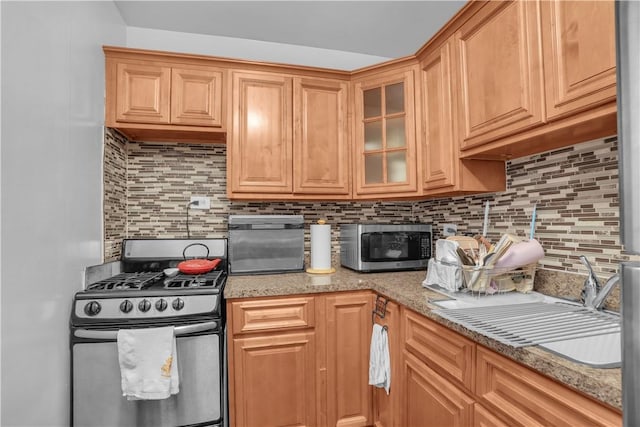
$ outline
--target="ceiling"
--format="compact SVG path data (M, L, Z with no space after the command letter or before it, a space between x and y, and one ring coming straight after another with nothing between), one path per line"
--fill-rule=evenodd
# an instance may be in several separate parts
M457 0L407 1L246 1L123 1L115 2L127 26L255 40L321 48L394 58L413 54L447 22L466 2Z

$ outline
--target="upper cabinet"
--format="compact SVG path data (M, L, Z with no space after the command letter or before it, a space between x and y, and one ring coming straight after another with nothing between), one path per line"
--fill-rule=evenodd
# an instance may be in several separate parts
M291 78L267 73L255 73L233 72L232 109L232 128L227 157L228 169L228 192L230 197L235 193L266 193L287 195L292 193L292 112L291 108L292 86Z
M350 197L350 177L348 135L348 83L344 81L311 77L299 77L274 73L234 71L232 75L231 132L228 151L228 197L234 199L266 198L271 199L344 199Z
M458 132L456 126L458 116L454 112L456 90L452 64L455 41L451 39L441 45L432 48L421 61L422 75L422 117L423 121L422 154L422 169L424 195L441 194L452 194L468 192L504 191L507 182L504 161L480 160L460 160L459 153Z
M383 73L359 78L354 81L354 114L355 140L353 145L355 177L355 194L357 198L376 198L418 195L415 107L415 89L414 82L417 66L405 66L401 68L389 70Z
M222 68L211 66L204 61L165 54L138 52L133 53L126 50L105 47L106 63L106 125L118 129L132 140L161 141L211 142L224 140L223 106L225 99L223 88L223 82L226 71Z
M462 158L508 159L546 151L593 139L614 135L617 131L615 95L616 91L614 5L613 0L591 1L573 1L555 0L533 1L520 0L509 2L492 1L480 6L480 10L460 26L456 33L457 47L456 57L458 70L460 133Z
M459 76L459 108L461 149L473 147L541 123L543 119L543 100L542 69L538 3L531 1L496 2L488 2L479 12L461 26L455 35Z
M616 93L615 19L613 1L543 1L541 5L542 19L542 34L546 88L546 96L547 118L552 119L590 108L608 101L615 101Z

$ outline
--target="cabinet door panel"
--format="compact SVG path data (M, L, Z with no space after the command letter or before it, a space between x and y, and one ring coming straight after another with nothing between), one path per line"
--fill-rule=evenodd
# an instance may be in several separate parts
M327 412L328 426L365 426L371 424L371 392L368 382L368 366L370 346L371 328L372 294L368 292L354 295L345 295L327 296L326 304L327 331L326 335L327 343L326 351L327 357Z
M232 192L249 192L292 193L292 143L291 106L292 88L291 79L285 76L247 73L233 73L233 133L231 139L231 148L228 163L230 171L230 184Z
M171 123L176 124L206 126L221 126L222 122L222 71L197 70L178 68L172 68L171 101Z
M616 90L616 72L614 10L614 1L563 1L542 1L542 20L546 83L547 117L556 117L591 107L604 102L615 100Z
M446 426L450 427L467 426L472 424L474 400L409 353L405 351L404 356L404 406L402 412L405 417L403 425L418 427L422 426L427 427L431 426L436 427Z
M423 94L425 125L425 131L423 158L423 186L428 189L454 185L458 158L458 148L453 135L452 91L451 71L450 67L452 43L447 42L435 53L428 57L422 71L423 83Z
M294 187L294 193L317 194L350 194L350 162L348 142L347 119L348 86L347 82L316 79L296 78L294 82Z
M590 399L487 349L478 346L477 355L477 381L476 394L483 406L492 412L500 414L510 426L621 426L621 416Z
M170 120L170 111L169 107L170 99L171 69L168 67L122 63L118 63L116 69L116 100L116 121L123 122L168 124Z
M462 26L456 35L458 68L461 89L460 106L462 149L472 147L527 128L543 123L543 98L541 52L539 37L538 3L531 1L488 2L481 10Z
M419 196L418 179L415 109L415 87L414 76L418 68L411 67L355 82L354 87L355 134L354 152L355 184L354 191L361 198L403 196Z
M314 332L306 333L273 335L265 337L234 339L234 394L232 421L236 427L275 426L315 426L316 395L315 390L315 360L316 354Z

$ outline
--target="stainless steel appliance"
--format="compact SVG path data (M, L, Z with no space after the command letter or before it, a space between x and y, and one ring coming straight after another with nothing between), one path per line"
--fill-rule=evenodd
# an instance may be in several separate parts
M340 251L341 265L354 270L364 272L401 270L426 269L428 261L431 256L432 228L430 224L414 223L407 224L344 224L340 226Z
M616 1L617 85L617 104L619 155L621 239L626 253L640 254L640 78L640 3L635 1ZM622 262L620 269L622 292L622 353L623 415L624 425L628 427L640 425L640 406L637 402L640 391L640 262Z
M150 240L124 240L121 261L86 268L87 286L74 297L70 323L71 367L71 412L72 426L222 426L226 421L226 382L223 291L227 275L227 239L148 239ZM128 400L122 395L117 345L118 329L156 327L174 325L181 391L165 400ZM221 258L215 270L197 275L179 274L170 277L164 273L165 269L177 266L183 259L183 249L192 243L201 243L188 248L187 257L204 258L208 249L209 259Z
M230 274L259 274L289 272L299 272L304 270L304 220L302 215L230 215L228 220L229 240L229 258Z

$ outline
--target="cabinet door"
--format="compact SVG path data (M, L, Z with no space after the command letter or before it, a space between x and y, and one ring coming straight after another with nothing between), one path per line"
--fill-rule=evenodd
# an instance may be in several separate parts
M348 82L306 78L294 78L294 142L293 146L294 158L294 192L306 194L325 194L350 195L350 164L347 121L348 105Z
M279 193L292 193L292 136L291 113L292 83L289 77L264 73L251 73L233 72L233 98L232 102L233 128L228 158L228 176L230 191L234 193L248 192Z
M555 0L541 2L542 10L542 20L547 114L547 118L553 118L589 108L608 101L614 101L616 94L616 74L614 0L598 1L577 1Z
M411 354L405 351L403 364L404 370L404 403L402 412L405 418L402 425L416 427L440 427L445 426L449 427L468 426L472 425L474 400L447 380L439 375Z
M456 56L460 90L460 129L463 149L479 145L543 123L543 97L541 51L539 28L539 4L533 1L508 1L504 2L489 2L460 28L456 35Z
M454 185L456 181L456 165L459 157L458 146L454 138L454 130L452 105L452 81L450 64L453 45L451 41L445 43L442 47L431 54L424 60L422 73L423 83L423 96L424 132L425 132L423 153L423 184L425 189L429 189Z
M121 122L168 124L170 120L170 100L171 68L162 66L129 64L120 62L116 67L116 121Z
M401 425L400 413L399 411L402 400L402 366L401 361L402 353L400 328L401 330L400 306L393 302L387 302L384 319L376 318L376 323L387 326L388 341L389 345L391 369L391 387L388 395L384 388L373 387L373 419L375 427L391 427Z
M499 414L511 426L620 426L622 422L621 415L572 390L526 368L494 352L478 346L477 355L477 375L476 394L483 406L493 413Z
M314 426L316 417L316 382L315 362L316 354L314 332L306 332L237 339L233 340L234 351L233 356L233 397L230 417L235 427L275 426Z
M509 425L505 423L495 416L481 405L477 403L474 406L474 418L473 427L509 427Z
M355 83L355 155L356 191L357 195L381 197L385 195L417 195L417 181L414 94L414 69L392 72L382 76Z
M366 426L371 424L371 390L368 384L368 365L370 349L372 301L374 296L369 292L364 293L326 296L326 346L327 426Z
M189 69L181 68L172 68L171 101L171 124L220 127L222 123L222 71Z

